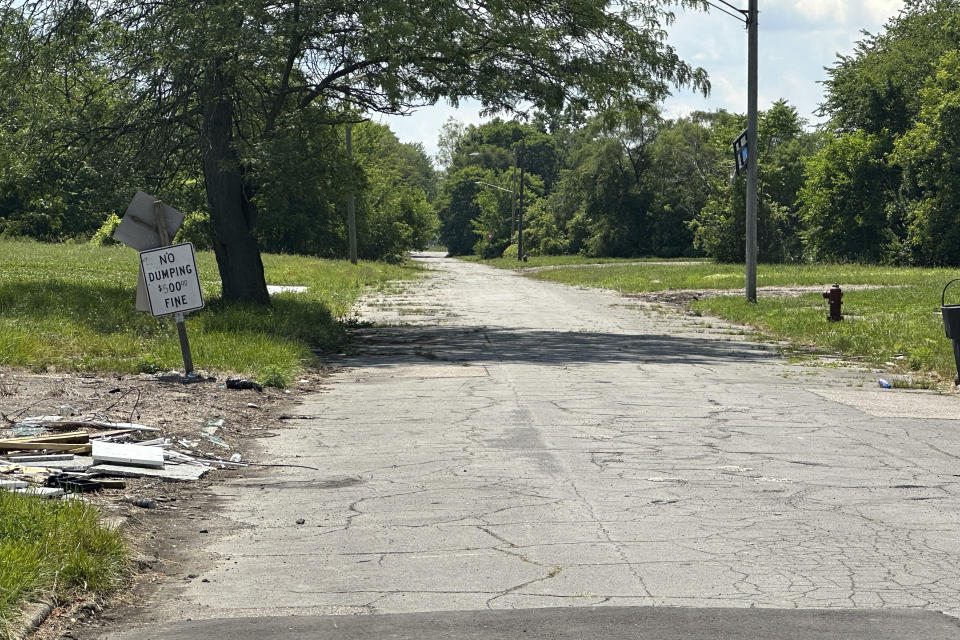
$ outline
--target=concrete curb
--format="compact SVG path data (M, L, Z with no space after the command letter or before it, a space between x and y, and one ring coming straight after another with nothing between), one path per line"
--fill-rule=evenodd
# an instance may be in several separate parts
M11 640L22 640L37 630L44 623L54 610L55 605L53 600L43 600L36 602L28 603L24 608L19 617L10 625L10 636Z

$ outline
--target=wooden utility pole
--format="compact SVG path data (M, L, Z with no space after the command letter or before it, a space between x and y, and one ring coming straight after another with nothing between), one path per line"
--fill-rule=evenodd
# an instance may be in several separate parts
M746 270L746 299L751 302L756 302L757 240L758 188L758 109L757 105L758 97L758 0L750 0L747 18L748 36L748 96L747 149L746 236L745 254Z

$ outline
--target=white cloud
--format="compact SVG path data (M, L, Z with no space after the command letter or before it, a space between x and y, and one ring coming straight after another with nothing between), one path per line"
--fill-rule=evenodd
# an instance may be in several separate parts
M792 4L795 11L808 18L818 21L828 19L841 23L846 23L847 19L847 12L851 6L858 3L845 0L793 0Z

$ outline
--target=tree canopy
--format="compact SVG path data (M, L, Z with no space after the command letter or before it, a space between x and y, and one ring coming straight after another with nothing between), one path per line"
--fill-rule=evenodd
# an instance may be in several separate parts
M338 0L296 0L289 2L233 0L150 2L4 0L3 11L17 13L24 33L14 35L29 64L46 70L87 60L98 82L79 84L71 89L85 104L115 91L125 107L96 122L100 140L136 145L163 172L190 167L202 176L225 299L264 302L268 301L256 233L260 167L266 164L265 154L282 139L308 135L318 123L345 122L363 113L400 113L440 99L476 98L487 111L513 111L526 102L554 112L570 105L586 109L606 97L654 103L672 86L686 84L706 91L706 75L682 62L665 40L664 28L672 19L665 7L675 2L642 0L516 0L479 4L466 0L427 0L342 3ZM700 0L681 0L675 4L698 6Z

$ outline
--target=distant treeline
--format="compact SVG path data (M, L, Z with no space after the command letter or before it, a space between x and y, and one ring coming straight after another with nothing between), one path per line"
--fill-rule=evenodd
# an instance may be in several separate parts
M759 256L767 262L852 261L923 265L960 265L960 51L960 3L956 0L913 0L877 35L866 35L851 56L840 58L828 72L822 111L827 123L812 133L789 102L781 100L759 115ZM744 260L745 176L735 174L731 143L746 126L745 116L720 111L671 120L662 118L657 108L611 106L589 117L538 117L528 124L498 121L470 128L448 123L441 141L447 166L437 205L442 239L453 253L492 257L516 251L511 195L514 158L523 172L525 254L584 254L594 256L708 256L724 262Z

